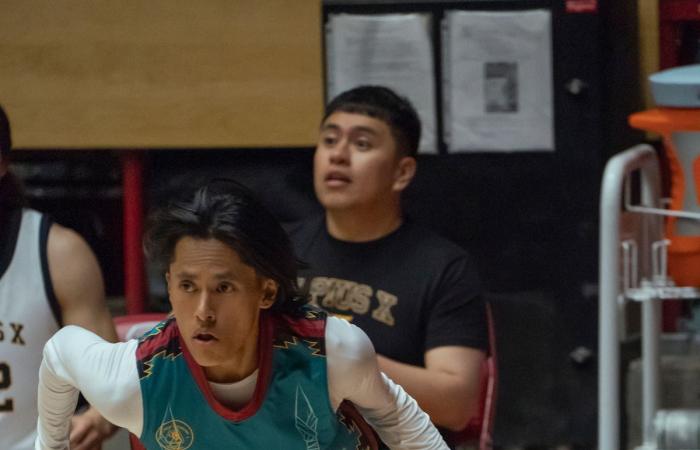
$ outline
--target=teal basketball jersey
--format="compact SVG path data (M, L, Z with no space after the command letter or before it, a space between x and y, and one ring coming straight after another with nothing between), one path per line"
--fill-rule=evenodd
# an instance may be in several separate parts
M211 450L222 449L351 450L376 448L376 441L371 430L354 409L346 403L336 412L332 410L328 392L325 347L326 314L306 307L300 317L281 316L264 312L262 316L259 343L259 374L253 398L239 410L230 410L213 397L202 368L194 360L181 339L176 321L171 317L140 338L136 355L144 409L144 423L140 440L147 450Z

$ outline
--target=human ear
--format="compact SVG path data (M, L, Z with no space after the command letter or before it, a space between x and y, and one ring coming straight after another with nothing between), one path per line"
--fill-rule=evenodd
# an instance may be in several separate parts
M411 182L416 172L416 166L417 166L415 158L409 156L405 156L400 159L397 165L394 179L393 190L399 192L403 191Z
M262 286L263 293L263 297L260 304L260 309L269 309L274 303L276 301L278 289L278 283L271 279L268 278L263 281L263 288Z

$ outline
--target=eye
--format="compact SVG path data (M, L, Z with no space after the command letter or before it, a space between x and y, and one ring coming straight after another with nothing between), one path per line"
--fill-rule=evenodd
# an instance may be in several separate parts
M230 293L234 291L235 289L234 285L231 283L226 282L219 284L217 288L217 292L222 293Z
M372 147L371 143L368 139L364 138L360 138L355 141L355 144L358 149L362 151L367 150L368 150Z
M337 141L337 137L334 135L328 134L321 136L321 142L323 146L327 147L331 147L335 145Z
M196 288L194 284L194 283L191 282L186 280L182 280L179 284L180 289L185 292L190 293L195 292Z

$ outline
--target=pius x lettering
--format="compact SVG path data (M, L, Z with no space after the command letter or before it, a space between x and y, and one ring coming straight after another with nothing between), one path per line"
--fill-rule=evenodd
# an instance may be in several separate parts
M371 318L390 326L394 325L395 321L391 311L392 307L398 303L398 297L379 289L375 291L371 286L352 281L328 277L315 277L310 281L309 292L311 303L333 312L341 313L346 312L362 315L369 314L371 309ZM300 279L300 286L304 285L304 279ZM375 306L372 305L374 299Z
M17 323L12 322L4 323L0 321L0 342L8 342L12 344L25 346L26 344L23 338L22 333L24 325Z

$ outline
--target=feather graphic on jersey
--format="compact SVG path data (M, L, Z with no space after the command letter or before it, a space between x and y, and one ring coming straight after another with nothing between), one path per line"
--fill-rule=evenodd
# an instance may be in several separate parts
M317 427L318 419L306 395L300 385L297 385L296 391L295 408L295 425L305 442L306 446L306 450L320 450L320 445L318 441Z

